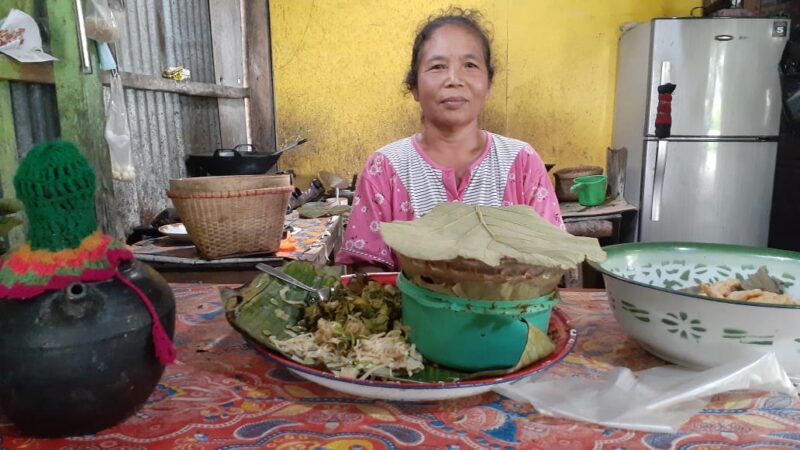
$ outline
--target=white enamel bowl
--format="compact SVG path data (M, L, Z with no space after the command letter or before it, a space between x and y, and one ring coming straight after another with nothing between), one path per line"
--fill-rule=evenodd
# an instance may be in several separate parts
M795 380L800 379L800 306L753 304L706 297L677 291L684 288L735 277L742 279L750 276L761 266L766 266L771 276L781 281L790 295L800 299L800 253L779 250L731 245L688 243L635 243L609 246L604 248L608 255L606 262L591 265L602 273L615 318L626 331L651 353L670 362L693 368L708 368L739 358L774 352L790 376Z

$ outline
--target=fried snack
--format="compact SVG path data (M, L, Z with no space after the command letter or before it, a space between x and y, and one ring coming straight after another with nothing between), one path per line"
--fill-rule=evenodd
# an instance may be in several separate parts
M732 300L743 301L754 301L753 299L762 297L766 293L760 289L754 289L748 290L738 291L732 292L724 298Z
M700 283L700 291L705 295L718 298L726 298L730 295L732 291L741 288L741 281L737 279L726 279L712 284Z
M777 304L786 305L800 305L800 300L796 299L789 295L785 294L777 294L770 292L764 291L760 296L752 297L747 300L748 302L759 303Z
M759 303L785 305L800 305L800 299L796 299L789 294L772 292L758 288L750 289L744 289L742 281L734 278L720 281L712 284L704 283L699 284L699 294L716 298L753 303Z

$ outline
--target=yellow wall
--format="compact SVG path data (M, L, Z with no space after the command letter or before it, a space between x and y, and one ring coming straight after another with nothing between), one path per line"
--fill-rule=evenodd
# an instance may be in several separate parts
M419 130L419 111L415 100L404 92L402 81L410 61L411 44L417 27L428 16L450 5L452 1L428 0L381 1L375 0L270 0L270 10L277 131L279 147L304 136L310 141L281 157L281 169L294 168L302 187L321 170L328 170L347 178L358 172L368 155L383 145ZM462 2L459 6L480 9L492 29L497 72L490 100L481 118L483 128L530 142L546 162L558 164L556 168L582 164L605 165L605 149L611 142L618 29L626 21L644 21L657 16L687 15L701 0L474 0Z

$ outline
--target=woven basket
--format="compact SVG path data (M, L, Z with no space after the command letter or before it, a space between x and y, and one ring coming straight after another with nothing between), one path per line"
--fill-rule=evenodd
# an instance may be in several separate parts
M185 193L198 192L214 192L237 191L266 188L291 186L291 180L289 175L242 175L240 176L214 176L173 179L169 181L170 188L170 192L181 192Z
M464 298L488 300L519 300L536 298L550 293L555 289L566 270L532 265L509 261L493 267L474 259L457 258L452 260L432 261L411 258L398 253L403 272L407 278L417 285L435 292Z
M240 255L276 252L280 244L289 197L294 188L290 185L274 186L283 183L288 184L288 178L269 176L232 176L228 177L200 177L196 179L171 180L168 194L201 256L207 259L215 259ZM227 188L240 188L244 186L254 188L234 190L211 190ZM225 179L230 180L202 180L206 178Z

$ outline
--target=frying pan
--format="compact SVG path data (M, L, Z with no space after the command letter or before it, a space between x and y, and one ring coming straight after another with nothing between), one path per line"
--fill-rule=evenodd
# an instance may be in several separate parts
M271 153L263 153L255 151L252 144L241 144L231 149L216 149L213 155L189 155L186 161L186 165L190 176L200 176L211 175L215 176L234 175L251 175L264 174L273 167L284 152L304 143L308 140L304 138L278 151Z

